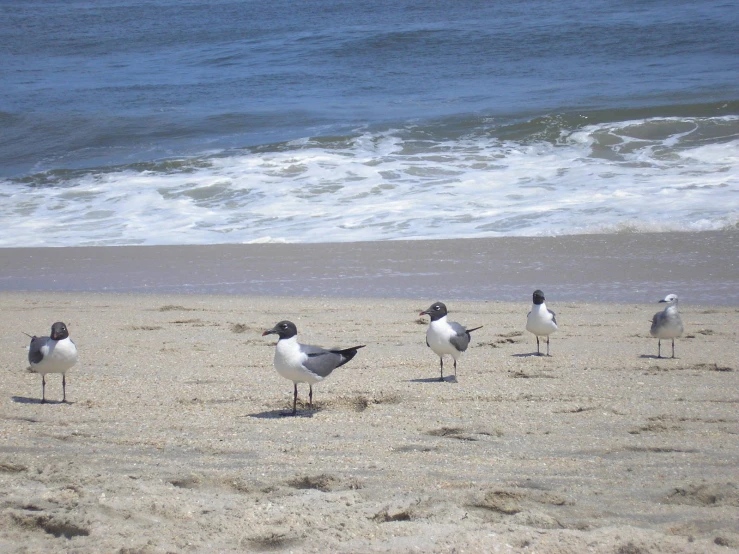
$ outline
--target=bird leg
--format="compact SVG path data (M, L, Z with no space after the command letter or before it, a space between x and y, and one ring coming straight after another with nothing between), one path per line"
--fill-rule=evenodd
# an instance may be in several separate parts
M547 337L547 357L551 356L550 355L549 350L549 345L550 339L548 335Z
M454 373L456 379L457 371L457 361L458 360L454 359Z
M540 352L540 347L539 338L537 334L536 338L537 346L537 355L541 355Z
M42 374L42 398L41 403L45 403L45 376L46 375Z
M675 348L674 337L672 340L672 357L674 360L675 356Z
M294 397L292 415L296 415L296 406L298 394L297 383L294 383Z
M441 369L440 381L444 381L443 372L443 357L440 356L440 371Z
M312 399L313 395L312 388L312 384L309 384L309 408L311 409L313 408Z
M658 339L658 358L661 358L661 339Z
M63 378L62 382L63 388L63 403L66 403L66 387L65 374L62 374Z

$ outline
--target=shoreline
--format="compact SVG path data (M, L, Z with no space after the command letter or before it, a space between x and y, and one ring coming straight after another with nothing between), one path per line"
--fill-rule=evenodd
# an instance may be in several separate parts
M630 303L656 301L670 292L679 294L681 301L696 304L739 305L739 265L735 258L739 247L739 231L707 231L703 232L572 235L557 237L515 237L344 243L195 245L181 246L124 246L0 249L0 291L49 291L184 294L221 294L259 296L370 298L410 298L506 301L527 301L534 288L542 288L549 297L569 301Z

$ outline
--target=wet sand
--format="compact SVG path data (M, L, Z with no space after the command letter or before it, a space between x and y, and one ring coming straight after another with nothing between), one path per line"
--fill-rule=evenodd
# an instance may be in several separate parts
M542 288L550 297L568 301L605 302L651 302L675 291L682 300L697 304L739 305L739 231L690 233L649 233L528 238L521 237L432 241L403 241L291 245L278 244L0 249L0 291L41 291L177 293L301 296L449 299L515 301L527 300L532 290Z
M721 553L739 550L738 308L680 302L686 334L676 342L677 359L656 359L657 343L647 334L656 303L601 304L562 300L547 291L548 306L557 312L561 330L551 338L552 357L534 357L535 340L523 330L530 292L519 302L470 302L420 294L413 299L190 295L0 292L0 359L4 371L0 399L0 552L358 552ZM292 403L292 385L272 369L275 339L260 334L285 317L297 323L301 341L330 346L368 345L315 390L315 411L301 403L297 417L280 416ZM82 355L67 381L68 404L40 404L41 378L26 370L27 339L20 331L45 335L54 320L66 321ZM447 301L453 319L468 325L484 325L460 361L457 379L438 382L438 359L424 344L426 323L416 314L437 299ZM47 399L61 399L61 378L48 377ZM659 298L671 290L653 283Z

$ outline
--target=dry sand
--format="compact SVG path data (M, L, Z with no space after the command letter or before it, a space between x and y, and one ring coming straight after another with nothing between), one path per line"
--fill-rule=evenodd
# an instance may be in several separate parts
M532 356L535 340L523 331L528 303L456 302L445 297L410 300L26 293L0 292L0 357L3 373L0 401L0 552L503 552L644 554L673 552L720 553L739 550L739 386L738 308L680 304L687 334L677 341L677 359L656 359L657 343L647 332L657 304L586 304L548 300L562 327L552 338L550 358ZM316 411L299 406L299 417L280 417L291 404L292 385L272 369L275 339L260 334L285 317L297 323L301 341L326 346L368 345L356 358L315 388ZM45 335L55 320L66 321L82 355L67 382L68 403L40 403L41 377L26 370L27 340L20 331ZM435 300L447 300L454 321L483 326L460 361L457 381L438 382L438 359L424 344L425 327L417 314ZM61 377L49 376L47 399L61 399Z

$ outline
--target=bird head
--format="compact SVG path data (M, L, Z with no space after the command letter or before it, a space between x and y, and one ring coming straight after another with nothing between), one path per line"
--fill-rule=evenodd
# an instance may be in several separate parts
M52 325L51 329L50 338L57 341L65 339L69 337L69 333L66 325L62 322L57 322Z
M659 301L659 303L662 303L677 304L678 300L678 296L675 294L668 294L665 298Z
M280 339L287 339L293 337L297 335L297 329L295 324L290 321L284 320L277 323L272 329L264 331L261 336L265 336L271 334L277 334Z
M537 305L541 305L545 300L544 293L540 290L538 289L534 291L533 296L533 304Z
M419 313L419 315L430 315L431 321L435 321L447 315L448 311L444 303L440 302L435 302L426 310Z

